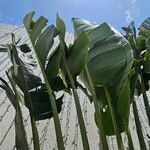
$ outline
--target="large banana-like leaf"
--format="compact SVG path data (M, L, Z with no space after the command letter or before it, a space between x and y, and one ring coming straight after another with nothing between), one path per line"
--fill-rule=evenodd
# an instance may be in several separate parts
M86 33L82 31L82 32L75 40L73 44L69 47L66 46L65 39L65 33L64 33L66 29L65 25L62 19L57 15L56 22L57 27L60 32L59 37L61 45L62 43L64 50L65 48L65 53L69 66L74 77L78 76L82 71L87 61L88 49L89 39ZM62 70L65 72L67 71L64 71L65 69ZM64 68L63 66L62 68Z
M51 78L56 78L59 73L60 66L61 54L62 53L59 44L54 51L50 54L47 66L46 67L46 74L49 80L53 79Z
M88 53L88 47L89 39L86 33L84 32L83 31L75 41L74 44L70 47L68 57L68 62L70 65L70 67L72 71L74 76L75 76L79 75L82 71L87 61Z
M55 49L50 55L48 59L48 63L46 67L46 74L49 82L53 91L57 91L62 90L66 88L64 83L63 82L63 81L60 76L58 76L60 68L61 52L62 54L61 49L59 44Z
M59 74L60 63L61 55L61 50L58 45L53 52L51 51L54 44L54 39L58 34L59 33L57 29L52 25L46 27L47 19L43 17L40 17L35 23L32 19L35 13L33 12L31 12L24 17L24 24L30 37L31 41L36 52L37 56L40 61L40 65L41 64L50 83L52 84L54 80L57 80L58 82L58 77L60 82L62 78L56 76ZM63 82L62 80L61 84L63 88L64 87ZM50 85L53 87L54 87L54 85ZM59 88L58 89L55 88L57 91ZM49 55L50 53L50 57Z
M109 136L115 135L115 133L112 120L110 110L108 106L107 108L106 108L103 110L100 109L102 116L102 124L106 135ZM125 129L124 124L122 123L124 123L121 116L117 110L116 108L115 110L115 114L118 127L119 131L119 132L123 132ZM95 121L97 125L97 121L95 116ZM95 114L96 116L96 113Z
M54 117L53 116L53 115L50 102L49 98L48 91L44 89L44 91L42 88L34 91L30 91L30 95L34 109L33 115L34 113L35 120L42 120L50 118ZM60 113L61 109L61 107L63 103L62 98L63 100L63 96L59 97L57 100L56 98L56 102L58 113ZM31 103L28 103L26 104L27 108L32 109L31 105L29 104Z
M101 112L102 120L102 124L106 135L111 136L111 135L115 135L115 131L113 125L110 109L108 106L106 93L104 88L102 87L95 87L95 92L96 90L97 97L100 103L102 103L103 109L100 106L99 109ZM124 119L128 121L127 122L128 124L129 108L130 108L129 105L126 106L122 104L130 104L130 100L126 99L125 100L126 96L122 98L120 96L117 104L117 99L115 95L114 91L111 92L112 100L112 104L114 108L114 114L115 112L117 126L120 133L124 131L125 129L124 123ZM97 123L98 116L96 117L95 115L95 120L97 125ZM123 91L127 88L122 88L123 90L121 91L125 94L127 93ZM121 108L120 108L116 105L121 105ZM122 93L120 94L123 96L125 96ZM123 107L125 108L122 109L122 107ZM96 116L96 113L95 114Z
M54 43L54 38L57 34L58 36L58 31L56 29L52 24L51 26L47 27L39 36L36 43L35 44L35 48L40 59L43 66L45 66L45 64L48 54L50 51Z
M147 40L150 36L150 17L148 18L143 22L142 23L140 27L139 26L140 31L139 34L142 35L143 38Z
M74 26L76 35L79 36L83 30L87 32L90 39L88 55L88 61L87 65L93 82L95 86L107 87L114 88L115 96L111 95L114 100L115 98L117 102L119 107L116 111L118 115L120 113L123 118L128 122L129 112L130 105L124 105L126 104L130 104L130 93L128 87L125 83L127 77L129 73L132 66L133 60L133 52L128 41L117 31L106 23L102 23L101 25L94 25L84 20L79 19L75 18L77 19L73 19ZM108 118L108 114L110 115L110 113L107 113L102 112L103 119L103 123L106 124L104 120ZM82 76L83 82L84 80L86 84L86 78L85 80L86 74L85 76L83 72ZM128 94L128 98L124 100L123 96L125 93ZM123 124L123 120L120 120L120 124ZM121 109L123 105L125 109ZM118 98L119 95L119 100Z
M143 66L146 73L150 73L150 18L147 18L141 25L139 29L140 29L140 32L139 33L146 42L146 46L148 55L147 59L145 60Z
M61 128L59 119L57 107L56 103L56 99L53 95L51 85L49 81L48 82L48 77L46 73L46 66L48 62L46 61L48 58L48 56L52 47L54 43L54 39L57 35L58 33L57 29L53 26L46 27L47 19L42 16L35 22L32 19L34 15L34 12L31 12L25 16L23 21L28 34L30 39L35 53L37 58L37 60L41 70L49 95L51 106L54 118L55 129L56 133L58 148L59 149L64 149L64 146L63 141ZM52 70L48 70L49 72L54 71ZM57 71L57 66L56 69Z
M91 74L92 79L94 83L94 85L109 86L115 85L119 82L121 81L122 77L126 77L132 65L133 57L133 53L130 46L129 42L117 31L111 27L106 23L104 23L98 26L99 25L94 25L84 20L79 19L75 18L77 19L73 19L74 26L76 34L78 35L83 31L87 31L88 34L90 39L89 51L88 60L88 67Z
M59 36L61 35L62 38L65 39L66 29L66 27L64 21L60 18L58 14L57 15L56 19L57 17L56 22L57 29L58 29L60 33Z
M47 19L42 16L35 22L32 19L35 13L33 12L32 12L28 14L24 17L24 24L26 28L28 33L29 33L30 38L33 45L40 60L40 61L44 68L46 67L45 65L47 57L54 43L54 36L55 38L58 34L58 32L56 28L52 25L49 26L44 29L48 21Z

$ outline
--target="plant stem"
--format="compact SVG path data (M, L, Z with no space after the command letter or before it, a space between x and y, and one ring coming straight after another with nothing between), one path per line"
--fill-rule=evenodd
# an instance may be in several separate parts
M142 73L140 72L141 79L142 89L143 95L142 93L143 97L144 103L146 111L147 116L149 123L150 126L150 108L149 101L147 96L144 82Z
M47 87L50 99L51 106L54 117L54 122L56 134L58 147L59 150L64 150L64 144L62 134L60 122L58 114L58 112L55 99L52 93L52 91L50 85L43 69L41 68L45 81L45 83Z
M17 92L17 90L12 80L8 74L8 72L6 72L7 77L9 80L13 90L14 90L15 94L13 98L12 96L12 99L15 99L11 101L11 97L8 96L8 97L12 103L15 109L16 109L15 120L15 126L16 136L16 140L15 142L17 142L17 140L20 140L20 139L17 139L17 132L16 130L18 130L18 131L21 130L22 137L23 136L21 140L23 140L24 141L24 145L20 145L22 146L23 146L23 150L26 149L24 150L29 150L28 145L26 134L25 128L24 127L22 113L19 102L19 98ZM6 85L9 90L10 92L11 90L11 89L7 83L6 84ZM19 145L17 144L16 144L16 148L18 148L19 150L20 143ZM18 129L17 123L18 125L19 123L20 128ZM5 91L6 89L1 86L0 87L3 88ZM0 79L4 81L2 82L6 82L2 79Z
M49 95L51 106L54 118L54 122L56 134L58 147L59 150L64 150L64 146L62 134L60 123L59 119L58 112L55 99L52 93L51 87L49 83L44 70L41 63L39 58L36 52L37 51L35 51L37 59L43 75L45 82Z
M31 39L32 46L34 49L35 54L39 65L44 79L49 95L51 106L54 118L54 123L56 134L57 141L57 145L59 150L64 150L64 145L62 133L60 122L58 114L58 112L55 99L52 93L52 90L50 84L49 84L47 76L46 76L44 68L39 58L38 53L37 53L33 43ZM30 37L30 33L28 32L29 37Z
M31 114L33 113L30 113L31 123L32 128L33 140L34 150L40 150L40 146L39 139L38 130L37 129L35 120L33 115Z
M16 49L16 46L14 45L12 45L12 52L16 60L17 65L20 66L20 71L19 69L20 73L21 78L22 76L22 81L24 85L24 90L23 92L26 97L26 99L27 99L31 106L32 110L30 110L31 123L32 129L33 138L34 150L40 150L40 146L39 141L38 131L36 125L33 114L34 110L31 98L29 92L28 87L24 74L22 65L20 61L20 59L18 55L18 53Z
M63 62L69 78L70 82L73 92L75 102L78 118L78 119L80 127L81 134L83 145L84 150L88 150L90 149L88 139L85 125L82 112L80 104L79 99L77 92L77 89L76 89L72 74L70 69L69 65L66 60L67 60L65 55L64 48L63 49L62 56Z
M121 135L119 132L116 120L114 109L112 104L112 100L108 90L106 87L104 87L105 89L107 99L109 108L110 110L112 120L115 133L117 141L118 147L119 150L124 150L124 147Z
M129 150L134 150L134 146L131 134L129 127L127 123L123 123L125 124L125 131L128 138L128 140Z
M100 133L100 137L102 144L102 146L104 150L108 150L108 145L104 130L102 124L102 118L99 105L98 106L98 101L95 91L93 83L88 69L86 65L84 71L87 78L87 81L89 85L90 91L93 98L95 110L96 112L96 118L98 125L99 131L100 131L99 135Z
M142 130L141 125L138 114L137 105L136 107L136 103L133 99L133 111L135 119L136 128L139 141L141 150L146 150L146 145L144 139Z
M136 128L139 142L140 143L140 147L142 150L146 150L146 145L144 139L142 130L141 125L138 114L138 112L135 100L134 101L134 96L136 84L137 83L138 75L140 68L138 65L135 69L134 80L133 78L131 86L132 92L132 98L131 96L133 108L133 113L134 115Z

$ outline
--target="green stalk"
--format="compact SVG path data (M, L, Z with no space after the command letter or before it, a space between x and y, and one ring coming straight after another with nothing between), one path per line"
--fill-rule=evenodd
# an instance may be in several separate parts
M64 50L63 48L62 56L63 62L69 78L73 93L76 107L78 119L81 133L82 141L83 146L84 150L90 150L88 139L85 125L82 112L80 104L79 99L77 92L77 91L73 78L73 76L70 69L69 65L66 60L67 60L65 54Z
M28 88L27 83L24 76L22 66L20 70L20 71L22 78L22 79L24 83L25 88L24 89L24 93L26 96L26 97L30 103L32 108L32 112L31 110L29 110L30 114L31 124L32 129L33 139L34 150L40 150L40 146L39 139L38 130L37 129L35 120L33 114L34 109L32 103L30 95L28 91L29 91ZM20 65L21 67L21 62Z
M15 119L15 131L19 129L16 127L16 124L20 124L20 126L21 126L19 130L22 129L22 136L24 137L22 137L24 141L24 145L21 145L24 147L21 149L25 150L29 150L28 145L26 134L25 128L24 127L22 113L19 102L19 99L16 88L14 85L13 81L12 80L8 74L8 72L6 72L7 77L9 80L13 90L15 93L14 98L13 96L14 100L12 101L11 101L11 97L8 96L8 98L9 98L13 105L16 110ZM11 91L10 87L9 86L6 81L1 78L1 80L5 85L6 83L7 88ZM6 91L6 89L2 86L0 85L1 88ZM16 144L16 148L19 148L17 142ZM16 102L14 105L13 102L14 102L16 101ZM17 139L17 134L16 137ZM17 119L18 118L20 119Z
M58 114L58 112L55 99L52 93L52 90L50 85L48 81L48 79L46 75L42 64L38 56L38 53L36 51L33 43L31 39L32 46L34 49L34 53L35 51L36 58L40 67L44 80L47 88L50 100L52 110L54 119L54 123L56 134L57 141L57 145L59 150L64 150L64 145L62 133L60 122ZM28 34L30 38L30 33L28 33Z
M125 124L125 130L128 140L129 150L134 150L134 146L131 134L129 127L127 123L123 123Z
M139 142L140 143L140 147L142 150L146 150L146 145L144 139L142 130L141 125L138 114L138 112L135 100L134 101L134 96L136 84L136 82L138 78L138 73L140 69L140 68L138 65L135 69L135 73L134 78L132 81L131 87L132 91L132 95L131 99L132 97L133 113L134 115L136 128Z
M35 51L36 57L38 61L39 65L43 75L44 79L49 95L51 106L54 118L54 122L56 134L57 140L57 145L59 150L64 150L64 146L62 134L60 122L58 114L58 112L55 99L52 93L52 90L47 78L43 67L37 53L36 54L36 49Z
M146 145L144 139L142 130L141 125L138 114L137 105L136 107L136 103L133 99L133 110L135 121L137 133L140 145L141 150L146 150Z
M34 150L40 150L39 138L38 137L38 132L34 118L33 114L32 116L34 110L31 99L29 92L27 83L25 79L22 67L22 64L20 62L20 58L19 60L17 49L16 51L16 46L14 44L15 42L13 41L15 41L13 36L15 35L12 35L13 43L12 48L12 52L14 55L17 63L20 67L20 72L24 86L24 95L26 95L27 100L28 100L32 108L32 111L30 111L31 124L32 128L32 132L34 140L33 139L34 146ZM9 49L11 50L10 46Z
M115 115L114 109L112 104L112 100L108 90L106 87L104 87L105 89L107 99L109 108L110 110L112 120L115 133L117 141L118 147L119 150L124 150L124 147L121 135L118 129L118 128Z
M85 72L87 79L87 81L89 85L90 91L93 98L95 110L97 115L96 115L98 127L100 132L99 135L100 133L100 139L102 143L102 146L104 150L108 150L108 145L104 130L103 126L102 125L102 118L99 106L97 97L95 91L93 83L88 69L86 65L84 71Z
M141 77L142 91L144 93L142 93L145 107L147 116L149 123L150 126L150 108L149 101L147 96L144 82L142 73L140 72Z
M38 131L37 129L35 120L33 115L31 114L33 113L30 113L31 123L32 128L33 140L34 150L40 150L39 138Z

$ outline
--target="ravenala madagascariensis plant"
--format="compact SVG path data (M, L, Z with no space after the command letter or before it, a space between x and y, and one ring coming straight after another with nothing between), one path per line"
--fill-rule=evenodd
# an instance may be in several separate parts
M134 95L140 96L142 94L146 112L149 123L150 126L150 106L148 98L146 91L149 90L149 86L148 82L150 79L150 74L149 70L150 62L149 63L150 57L150 50L149 43L150 27L149 29L150 23L150 18L149 18L145 20L139 28L139 32L137 33L134 23L133 21L128 27L125 27L121 28L125 31L126 35L125 36L128 40L129 41L134 52L134 58L135 58L133 67L132 68L133 71L131 79L131 86L130 84L131 91L131 95L133 103L133 108L135 119L136 126L137 128L137 132L141 149L146 149L146 145L144 139L140 121L139 118L137 109L136 100L134 99Z
M73 19L74 27L76 35L77 37L82 30L86 31L89 36L90 40L88 55L87 69L89 70L94 87L96 93L99 98L100 103L102 103L101 107L99 107L102 115L102 123L104 127L105 133L107 135L112 135L117 134L117 139L118 145L121 149L123 146L120 133L125 130L125 126L128 126L129 113L130 107L130 94L129 87L130 79L129 81L130 71L133 60L133 53L129 43L121 34L111 27L106 23L99 25L92 24L85 20L79 19ZM87 82L87 74L85 70L81 76L81 78L88 88L91 91ZM107 104L109 106L106 108ZM102 109L105 108L105 111ZM97 123L97 117L96 120Z
M101 148L105 150L109 149L107 141L107 136L116 136L118 148L120 150L124 149L121 133L126 132L128 139L128 145L129 149L133 150L134 148L129 126L129 121L130 107L133 103L133 107L139 140L141 149L146 149L146 147L142 132L137 110L136 102L134 98L135 93L138 97L142 93L148 118L149 120L149 104L146 92L149 88L148 84L149 76L149 69L150 27L150 19L148 19L141 25L139 34L137 35L133 22L129 27L122 28L126 31L125 37L113 28L108 23L103 23L99 25L91 23L85 20L77 18L72 19L74 27L74 42L68 45L65 41L66 27L62 19L57 14L56 21L56 27L53 25L47 25L48 20L42 16L35 21L33 17L35 13L31 12L25 16L23 22L32 44L32 49L25 43L21 45L13 39L12 44L2 45L1 52L9 52L12 65L8 71L7 75L11 83L13 91L3 79L1 79L1 86L6 92L8 97L14 105L16 112L21 112L20 108L19 101L23 103L29 110L31 118L34 144L34 149L36 150L40 149L38 134L35 121L53 117L56 134L58 150L62 150L65 149L62 132L58 115L61 111L61 107L63 103L63 95L57 99L56 98L55 92L62 91L73 94L75 102L79 124L83 147L84 150L89 150L90 146L79 98L77 90L80 87L94 104L95 112L95 122L98 128L100 137ZM23 59L19 57L19 53L29 53L34 50L39 67L43 76L44 81L39 77L30 72L31 65L27 64ZM18 132L16 129L16 143L23 144L28 148L21 114L15 118L20 120L19 126L24 138L20 141ZM56 38L59 40L58 45L53 44ZM85 87L82 86L81 81L85 84ZM16 127L18 126L18 122L16 122Z

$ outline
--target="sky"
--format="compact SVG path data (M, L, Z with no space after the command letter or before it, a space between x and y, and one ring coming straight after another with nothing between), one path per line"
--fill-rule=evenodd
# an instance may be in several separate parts
M150 16L150 0L12 0L1 0L0 9L0 23L2 23L17 24L22 25L22 21L24 16L31 11L35 11L36 13L35 18L36 18L42 15L46 17L49 21L49 24L55 24L55 20L57 12L63 19L67 27L67 31L73 31L73 27L72 25L71 18L80 18L85 19L93 23L102 24L100 23L107 22L120 31L122 26L127 26L130 22L134 20L136 24L137 28L140 24L140 23Z

